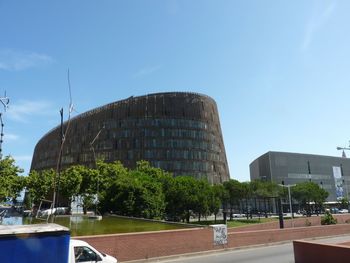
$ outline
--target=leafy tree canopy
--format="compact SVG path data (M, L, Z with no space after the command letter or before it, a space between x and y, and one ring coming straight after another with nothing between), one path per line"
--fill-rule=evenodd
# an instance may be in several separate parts
M23 169L19 168L15 163L15 160L10 156L6 156L6 157L0 160L0 202L2 199L2 201L6 199L7 198L16 199L25 186L25 177L19 175L23 173Z

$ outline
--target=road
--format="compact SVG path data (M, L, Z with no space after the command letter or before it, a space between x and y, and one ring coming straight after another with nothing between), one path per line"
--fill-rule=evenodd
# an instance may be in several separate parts
M267 263L275 262L282 263L294 263L294 258L292 241L288 243L261 247L250 248L244 249L237 249L229 251L217 252L196 256L181 256L176 258L165 260L157 260L151 262L164 263L222 263ZM331 238L319 239L315 240L315 242L322 243L336 243L348 241L350 240L350 234L345 236L335 237Z

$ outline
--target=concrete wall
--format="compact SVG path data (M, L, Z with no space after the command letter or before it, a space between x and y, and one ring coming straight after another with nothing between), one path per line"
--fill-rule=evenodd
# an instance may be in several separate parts
M333 262L340 263L344 263L349 262L350 254L350 247L338 244L333 245L327 244L321 244L309 242L301 241L294 241L293 243L294 251L295 263L311 263L309 262L326 263Z

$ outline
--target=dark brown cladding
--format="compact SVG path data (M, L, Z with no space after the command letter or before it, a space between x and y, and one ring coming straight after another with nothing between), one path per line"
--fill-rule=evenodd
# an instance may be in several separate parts
M175 92L153 94L137 97L133 97L108 104L81 114L71 119L62 154L62 168L77 164L93 166L95 159L102 159L108 162L119 160L127 167L134 168L138 160L147 160L154 166L159 167L176 175L191 175L197 178L205 178L212 183L220 183L229 179L229 173L216 102L208 96L195 93ZM31 167L32 170L41 170L51 168L56 168L57 164L60 141L60 127L56 127L44 136L36 145ZM92 148L90 144L97 137ZM67 122L63 127L67 129ZM95 158L93 154L95 150Z

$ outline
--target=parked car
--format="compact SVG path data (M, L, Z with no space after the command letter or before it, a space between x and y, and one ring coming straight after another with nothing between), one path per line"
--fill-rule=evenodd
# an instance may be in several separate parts
M330 211L332 214L335 214L339 213L339 209L337 208L331 208Z
M345 213L349 213L349 210L347 209L343 209L339 210L339 213L344 214Z
M246 216L245 214L233 214L233 217L236 218L242 218Z

